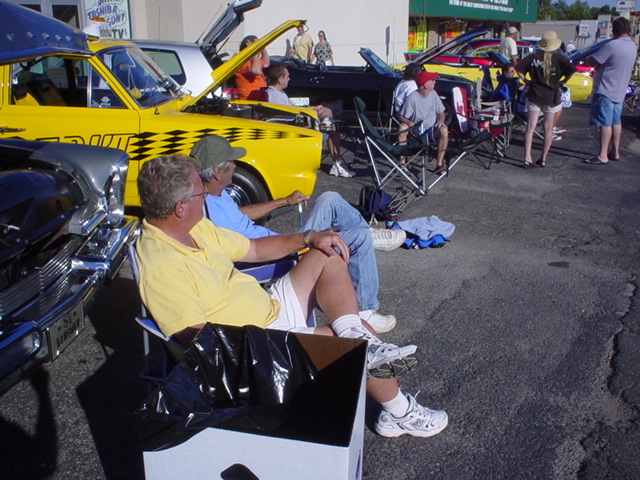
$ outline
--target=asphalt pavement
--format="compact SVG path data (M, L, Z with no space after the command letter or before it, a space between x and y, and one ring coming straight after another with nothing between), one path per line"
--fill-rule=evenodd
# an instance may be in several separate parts
M400 220L435 215L457 227L444 249L378 251L381 311L398 317L398 326L382 338L398 344L415 343L421 348L422 361L416 370L400 380L401 387L429 407L446 409L451 422L446 430L433 438L382 438L371 431L376 406L368 403L363 470L365 480L466 479L640 479L640 384L640 317L637 304L640 249L640 114L624 112L622 160L605 166L586 165L581 161L596 154L598 142L595 129L588 126L588 104L579 104L565 112L560 124L569 131L553 146L546 168L522 169L522 137L515 137L505 160L486 170L479 163L463 160L423 198L414 199L400 215ZM135 284L126 268L99 296L84 331L62 356L0 398L0 479L144 479L143 464L132 413L146 395L146 384L137 376L142 367L142 334L132 319L139 311ZM333 189L356 203L361 186L372 181L361 149L351 165L359 175L352 179L328 177L329 161L325 157L314 194ZM298 214L290 211L271 220L269 227L284 232L294 232Z

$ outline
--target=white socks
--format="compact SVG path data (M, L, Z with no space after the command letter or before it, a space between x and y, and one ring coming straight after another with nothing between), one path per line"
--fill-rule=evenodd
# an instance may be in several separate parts
M391 413L394 417L399 418L405 416L409 407L409 402L406 396L399 390L397 396L391 400L381 403L383 409Z
M347 314L338 318L331 323L331 326L337 336L349 338L361 338L374 343L378 341L363 325L359 316L355 314Z

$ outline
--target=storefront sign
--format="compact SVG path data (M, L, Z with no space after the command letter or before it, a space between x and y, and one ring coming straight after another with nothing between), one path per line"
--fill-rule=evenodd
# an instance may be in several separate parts
M420 16L443 17L451 17L481 19L505 20L513 22L535 22L537 17L538 0L422 0L410 0L410 14Z
M85 11L87 16L87 20L97 19L101 19L105 21L111 30L114 38L119 39L131 39L131 28L130 19L129 0L84 0Z

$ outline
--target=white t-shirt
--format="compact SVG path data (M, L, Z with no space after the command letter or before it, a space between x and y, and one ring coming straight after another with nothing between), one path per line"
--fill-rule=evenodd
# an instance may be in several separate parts
M277 89L270 85L266 90L268 97L268 102L271 103L283 105L292 105L290 100L286 93L282 91L278 91Z
M415 80L403 80L395 87L393 95L394 113L401 111L402 107L408 96L412 93L417 90L417 85Z
M499 53L506 57L510 62L513 56L517 56L517 45L515 40L508 36L501 40L499 48Z

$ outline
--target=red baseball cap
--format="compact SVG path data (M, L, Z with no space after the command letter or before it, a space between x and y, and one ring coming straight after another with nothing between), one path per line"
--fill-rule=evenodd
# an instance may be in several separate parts
M439 75L437 74L439 73L434 73L425 71L421 71L417 76L415 80L418 87L421 87L425 85L428 81L437 79Z

